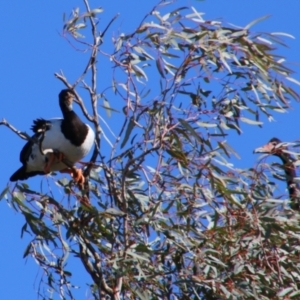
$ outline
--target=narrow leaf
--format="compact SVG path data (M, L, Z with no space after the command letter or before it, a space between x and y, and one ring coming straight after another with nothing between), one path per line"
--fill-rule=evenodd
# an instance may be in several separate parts
M265 15L267 16L264 16L260 18L254 20L245 26L244 29L248 30L249 28L258 23L270 17L270 15Z
M163 71L162 63L160 59L157 59L156 61L156 65L159 72L162 77L165 78L164 69Z
M134 127L135 127L135 122L134 124L133 118L131 118L129 124L128 124L124 139L121 145L121 148L123 148L127 142Z

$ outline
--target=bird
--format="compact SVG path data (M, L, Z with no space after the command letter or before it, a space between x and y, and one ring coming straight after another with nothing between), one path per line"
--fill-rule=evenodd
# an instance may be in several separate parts
M287 185L291 201L291 206L293 209L300 210L300 192L299 185L295 182L296 172L294 163L295 159L289 154L283 151L286 147L279 145L283 143L279 138L273 137L266 145L256 148L253 153L266 153L271 154L280 158L283 164L283 168L285 172Z
M82 121L73 109L74 92L70 89L63 89L59 94L59 105L64 118L55 118L47 120L41 118L34 120L31 129L34 133L21 150L19 159L22 165L18 170L11 175L10 181L14 182L20 180L24 180L37 175L44 175L54 171L70 173L73 178L78 184L82 186L84 182L84 177L81 170L74 167L75 163L79 161L88 154L94 143L95 137L95 133L89 125L82 122Z

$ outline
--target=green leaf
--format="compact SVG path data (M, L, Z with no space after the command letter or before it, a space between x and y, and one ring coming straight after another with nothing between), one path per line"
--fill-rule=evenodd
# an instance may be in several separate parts
M94 14L98 14L103 12L104 10L104 9L100 7L92 10L90 11Z
M24 252L23 257L24 258L28 256L28 254L30 254L32 246L31 241L26 248Z
M150 254L152 254L152 251L144 244L138 244L135 249L137 252L144 252Z
M254 20L245 26L244 29L247 30L251 27L260 22L264 20L265 20L270 17L270 15L266 15L266 16L261 17Z
M121 144L121 149L125 146L129 138L131 133L135 126L135 124L133 120L135 120L132 118L134 117L130 118L130 120L128 124L127 129L125 133L125 136Z
M0 201L4 198L9 190L9 187L5 187L7 188L3 188L5 189L1 192L0 197Z
M136 65L132 65L131 67L137 77L143 77L147 82L148 80L148 78L146 74L140 67Z
M188 122L183 119L180 118L178 119L182 126L192 134L192 136L198 140L198 142L202 143L202 139L200 137L192 127L193 126L190 126Z
M199 121L195 123L197 124L197 125L201 127L210 128L217 127L217 124L205 122L201 122Z
M300 85L300 81L299 81L295 79L290 77L286 77L286 79L298 85Z
M287 295L289 293L295 289L293 287L289 287L287 288L286 288L277 293L278 298L279 297L283 297Z
M105 108L107 116L110 117L111 117L111 110L110 105L106 98L104 98L103 101L103 107Z
M109 208L105 210L106 211L102 213L105 214L109 214L115 216L123 216L127 215L123 212L114 208ZM100 214L102 214L101 212Z
M156 61L156 65L159 72L162 77L165 78L164 69L163 71L162 63L160 59L157 59Z
M256 121L243 117L240 117L239 120L241 120L241 121L251 125L262 125L263 123L264 122Z

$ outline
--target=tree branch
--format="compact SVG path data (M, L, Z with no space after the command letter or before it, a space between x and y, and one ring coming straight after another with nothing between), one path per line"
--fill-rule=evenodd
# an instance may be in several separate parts
M25 140L29 140L32 138L25 132L20 131L13 126L4 119L3 118L1 122L0 120L0 125L3 125L7 127L15 133L21 138Z

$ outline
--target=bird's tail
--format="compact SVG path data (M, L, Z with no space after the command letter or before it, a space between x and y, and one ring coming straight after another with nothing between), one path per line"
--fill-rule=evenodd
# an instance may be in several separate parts
M38 175L42 175L46 174L42 171L38 171L26 172L26 170L25 166L21 166L16 172L11 175L10 180L10 181L14 182L20 180L25 180L29 178L30 177Z

